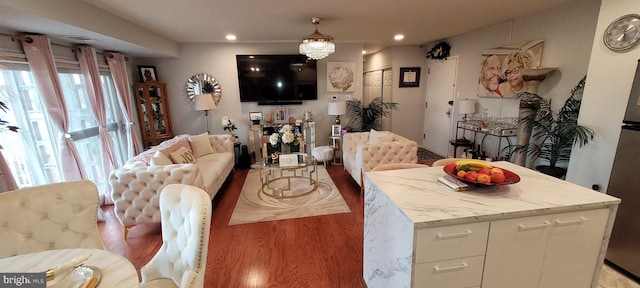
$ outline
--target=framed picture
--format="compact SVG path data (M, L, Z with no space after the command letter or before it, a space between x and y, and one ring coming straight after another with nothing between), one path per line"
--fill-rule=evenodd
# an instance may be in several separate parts
M141 82L158 81L156 70L155 66L138 66L140 77Z
M420 67L403 67L405 68L400 68L400 74L399 87L419 87L420 75Z
M355 62L327 62L327 92L354 92L355 72L356 66Z
M524 76L525 70L540 67L542 50L544 42L541 40L535 40L512 46L505 46L493 48L482 52L482 56L477 93L478 97L483 98L514 98L517 93L529 90L531 84L524 80Z
M342 128L341 130L341 125L332 125L332 130L331 135L332 137L337 136L341 136Z
M250 112L249 114L250 122L251 120L254 125L260 124L259 123L263 120L263 116L262 112Z
M286 108L277 108L275 111L275 123L284 124L282 123L287 123L289 122L288 115L288 109Z

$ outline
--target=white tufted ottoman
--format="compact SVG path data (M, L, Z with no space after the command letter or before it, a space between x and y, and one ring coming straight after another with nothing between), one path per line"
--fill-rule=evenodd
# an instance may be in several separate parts
M324 162L326 166L327 161L333 160L334 149L328 146L317 146L319 147L315 147L312 151L312 156L319 162Z

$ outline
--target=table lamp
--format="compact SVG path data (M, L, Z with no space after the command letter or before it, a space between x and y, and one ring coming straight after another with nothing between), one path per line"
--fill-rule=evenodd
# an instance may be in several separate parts
M463 99L459 101L458 113L463 114L464 114L463 121L467 122L467 114L474 114L475 112L475 101L473 100L467 99Z
M340 125L340 120L339 116L342 115L346 114L346 102L340 101L336 101L338 102L329 102L328 111L328 115L336 115L335 122L336 125Z
M205 112L205 116L207 124L207 132L209 135L209 131L208 122L209 124L208 115L208 110L215 109L216 109L217 106L213 98L213 94L201 94L196 97L195 104L195 110L201 111L204 110Z

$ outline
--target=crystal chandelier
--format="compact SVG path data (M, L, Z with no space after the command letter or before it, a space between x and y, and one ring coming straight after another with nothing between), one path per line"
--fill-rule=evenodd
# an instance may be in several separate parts
M318 30L318 26L320 22L320 18L316 17L312 17L312 22L315 26L315 31L310 35L301 41L299 47L299 52L304 55L312 59L317 60L322 59L335 52L335 46L333 37L329 35L325 35L321 34Z

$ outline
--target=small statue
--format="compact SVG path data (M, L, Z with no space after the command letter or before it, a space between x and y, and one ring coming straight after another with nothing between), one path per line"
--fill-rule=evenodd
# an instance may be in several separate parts
M273 162L274 163L278 161L279 155L282 153L278 151L275 151L277 152L273 152L271 155L271 158Z

